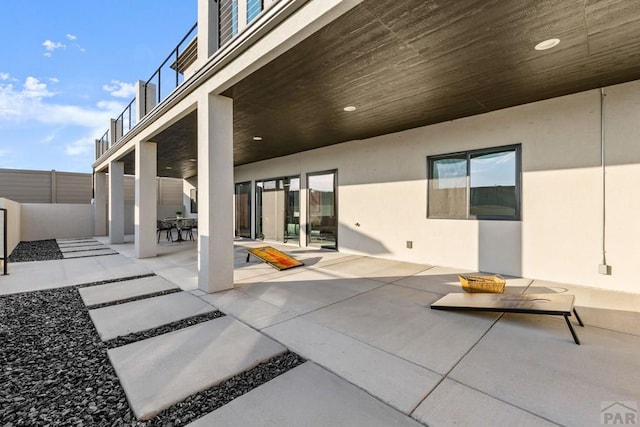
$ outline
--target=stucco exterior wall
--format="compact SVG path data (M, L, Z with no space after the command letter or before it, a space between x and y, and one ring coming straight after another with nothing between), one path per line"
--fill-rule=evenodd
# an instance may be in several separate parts
M93 209L91 204L46 204L26 203L21 205L21 241L28 241L59 238L84 237L93 236Z
M21 205L15 201L4 198L0 198L0 208L7 209L7 255L10 255L20 241ZM0 255L3 255L1 246L3 241L4 236L2 235L4 231L3 224L4 219L0 213Z
M610 276L598 274L598 266L602 261L603 213L603 185L601 163L600 92L595 90L515 107L485 114L359 141L345 143L235 168L235 182L301 174L304 191L308 172L338 169L339 251L385 258L515 275L538 279L640 293L640 285L636 284L635 266L640 249L640 224L636 214L640 209L640 143L640 81L605 88L606 194L606 262L613 267ZM522 221L491 221L427 219L427 156L522 143ZM306 199L303 195L301 206L302 216L306 217ZM406 248L406 241L413 241L413 249Z

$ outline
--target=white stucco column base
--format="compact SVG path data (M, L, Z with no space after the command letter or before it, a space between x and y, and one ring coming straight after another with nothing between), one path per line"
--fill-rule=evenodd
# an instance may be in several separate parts
M233 106L231 98L203 93L198 101L198 214L198 288L209 293L233 288L233 270L234 266L233 237Z
M135 152L135 168L136 172L135 181L135 208L134 212L135 254L136 258L142 258L155 257L157 253L156 220L157 220L157 147L156 143L150 142L137 142Z
M112 161L109 165L109 243L114 244L124 243L124 167L124 162Z
M107 217L108 219L107 206L108 195L107 186L107 176L105 172L96 172L94 175L94 236L107 236Z

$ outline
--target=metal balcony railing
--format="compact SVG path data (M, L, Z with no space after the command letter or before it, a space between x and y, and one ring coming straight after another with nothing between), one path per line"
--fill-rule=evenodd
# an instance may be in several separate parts
M95 154L97 160L115 143L137 125L137 118L143 117L159 104L185 80L184 72L197 60L197 22L192 27L145 83L143 91L144 101L136 103L136 97L131 101L101 138L95 141L96 147ZM228 44L238 33L240 28L244 28L250 25L264 10L264 0L218 0L218 50ZM239 22L240 15L239 1L245 2L242 14L243 14L246 22ZM136 105L141 106L143 111L137 112ZM273 0L271 4L279 2L281 0Z

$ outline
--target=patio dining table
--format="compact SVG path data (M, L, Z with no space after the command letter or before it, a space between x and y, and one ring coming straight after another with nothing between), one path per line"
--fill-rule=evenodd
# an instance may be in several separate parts
M169 217L162 220L168 223L177 230L178 235L176 241L179 242L187 240L183 238L182 233L186 222L192 223L192 221L195 226L197 220L194 218Z
M168 223L174 228L177 230L177 237L176 241L180 242L185 240L182 237L182 229L184 218L172 217L167 217L169 218L165 218L162 220Z

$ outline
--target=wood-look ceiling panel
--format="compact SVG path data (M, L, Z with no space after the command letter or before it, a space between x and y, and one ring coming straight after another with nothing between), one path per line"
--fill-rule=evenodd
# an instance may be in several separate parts
M223 94L234 99L234 164L239 165L351 140L364 138L445 121L640 78L640 1L633 0L374 0L366 1L241 81ZM165 162L176 163L175 174L192 175L198 170L184 160L195 157L195 114L158 135L159 173ZM561 38L560 46L547 51L533 50L536 43L551 37ZM341 109L354 104L358 109L348 114ZM252 136L261 136L264 141L254 142ZM175 144L188 144L186 148L175 148Z

